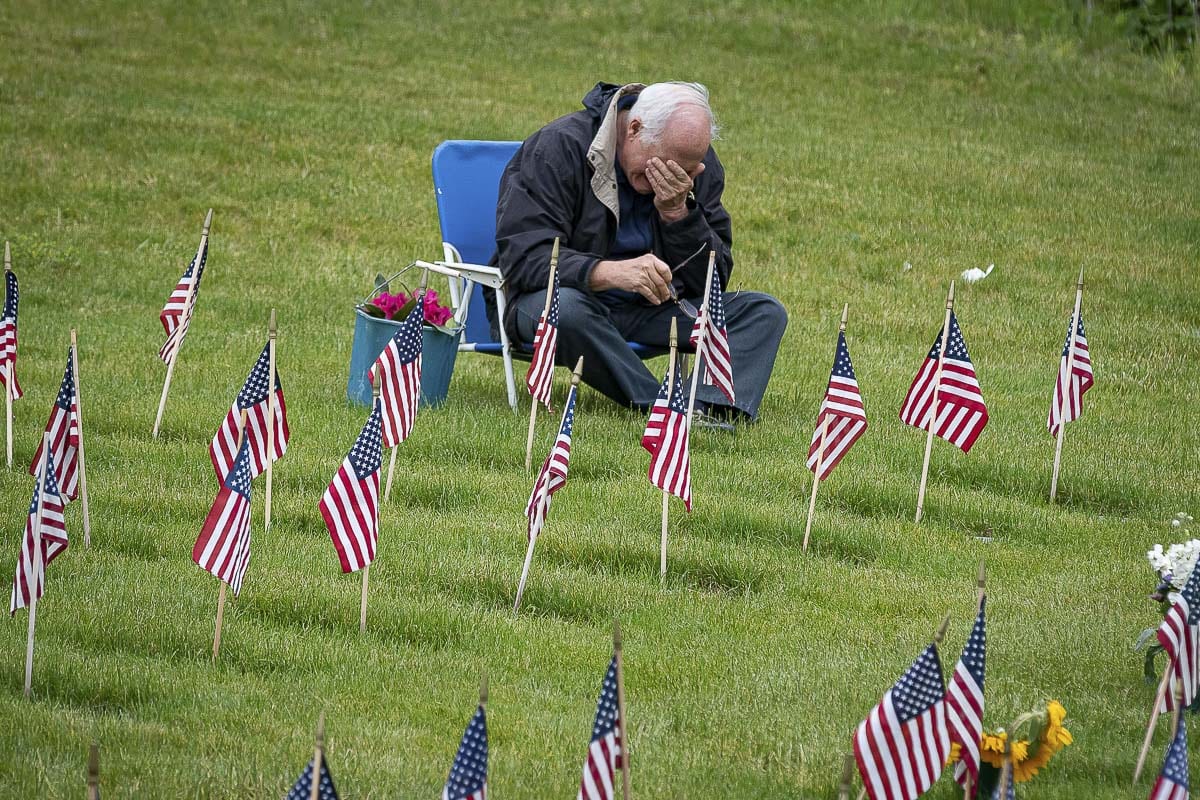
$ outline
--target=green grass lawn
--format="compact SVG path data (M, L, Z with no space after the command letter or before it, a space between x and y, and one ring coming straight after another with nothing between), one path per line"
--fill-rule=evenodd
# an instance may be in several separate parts
M0 568L13 567L32 481L25 473L61 376L70 326L79 327L94 545L84 550L78 505L67 510L72 548L51 567L39 613L33 701L22 698L26 614L0 625L0 794L7 797L80 797L88 742L100 741L105 797L280 797L308 758L317 713L328 714L328 757L344 797L437 796L475 701L480 671L490 674L491 786L494 798L574 796L616 616L623 621L634 793L640 797L832 797L853 727L920 650L947 611L953 618L942 659L950 670L970 629L977 561L989 566L988 727L1002 726L1045 696L1064 702L1075 741L1021 795L1032 798L1145 796L1166 744L1161 730L1141 787L1128 787L1152 695L1130 643L1156 619L1144 550L1175 535L1167 522L1178 510L1197 514L1200 213L1200 87L1180 56L1148 61L1104 29L1080 37L1058 3L634 3L603 11L593 4L440 4L40 3L17 0L0 7L0 237L10 240L23 294L14 470L0 473ZM697 433L693 444L694 514L673 518L670 579L658 586L659 495L646 483L641 418L582 392L569 486L556 497L519 620L510 611L524 551L525 419L506 407L499 360L462 356L445 407L423 413L400 453L396 492L384 511L366 636L357 632L359 578L342 575L316 504L366 415L344 399L354 304L377 272L441 254L428 157L443 138L517 139L571 109L595 81L703 80L721 119L736 263L732 286L775 292L792 315L760 424L729 437ZM242 595L227 608L220 664L209 663L217 581L191 564L189 552L216 489L205 448L262 345L270 307L279 309L279 362L294 437L276 472L274 527L263 533L257 485L253 556ZM970 456L935 442L925 522L912 524L924 435L898 422L899 402L939 326L948 280L994 261L990 278L959 290L957 310L993 419ZM849 342L871 423L867 434L822 488L810 552L800 552L810 477L803 464L844 301L850 304ZM1060 505L1046 503L1054 444L1043 425L1079 266L1088 269L1084 309L1097 378L1082 420L1067 429ZM215 207L209 266L158 439L149 437L164 373L158 311L193 251L207 207ZM538 450L549 447L555 421L542 415ZM962 796L947 778L929 796Z

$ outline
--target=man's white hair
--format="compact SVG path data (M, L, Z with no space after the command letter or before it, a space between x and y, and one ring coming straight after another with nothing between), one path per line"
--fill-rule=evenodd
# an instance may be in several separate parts
M703 84L692 82L672 82L653 83L642 90L630 111L630 116L642 122L642 135L650 144L659 142L671 118L681 107L690 106L699 108L707 115L711 140L719 139L719 127L709 103L709 91Z

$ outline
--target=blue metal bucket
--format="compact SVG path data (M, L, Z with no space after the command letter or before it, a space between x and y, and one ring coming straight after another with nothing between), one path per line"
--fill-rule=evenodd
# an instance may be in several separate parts
M350 401L367 407L371 405L372 390L368 376L369 370L402 323L370 316L356 307L355 312L356 321L350 361L350 372L346 395ZM459 338L426 325L422 333L422 368L420 405L436 408L446 400L456 358Z

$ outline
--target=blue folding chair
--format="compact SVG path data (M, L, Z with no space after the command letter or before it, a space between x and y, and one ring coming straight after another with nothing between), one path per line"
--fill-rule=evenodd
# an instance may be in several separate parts
M527 344L519 344L515 351L502 324L498 343L492 336L483 295L484 286L495 289L498 315L503 320L507 309L503 277L498 268L486 265L495 250L495 219L500 177L521 143L502 141L448 140L435 147L432 158L432 171L443 244L444 260L436 263L456 273L450 280L450 294L456 320L464 328L458 350L500 355L503 360L508 401L515 412L518 403L513 364L514 356L528 361L533 348ZM643 359L663 354L665 350L630 342L630 347Z

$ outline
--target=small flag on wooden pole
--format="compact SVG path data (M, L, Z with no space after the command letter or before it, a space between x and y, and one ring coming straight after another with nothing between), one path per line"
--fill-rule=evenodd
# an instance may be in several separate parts
M207 516L202 530L193 548L192 559L200 566L220 579L217 611L215 619L212 658L214 664L219 656L227 586L232 585L236 595L239 591L250 557L250 473L248 448L244 446L247 411L242 409L236 450L237 456Z
M11 255L10 244L6 240L4 258L5 280L5 299L0 326L0 381L4 384L6 415L6 429L7 465L11 470L13 455L12 414L12 401L23 396L15 372L15 364L17 353L17 326L19 295L17 278L11 267Z
M620 763L622 778L623 796L624 800L630 800L631 796L630 761L630 738L623 675L623 646L622 635L619 620L614 620L614 659L616 667L617 696L619 733Z
M806 550L809 542L819 482L828 476L867 428L865 411L845 339L848 310L847 303L843 308L834 360L826 392L819 408L817 428L810 443L807 465L814 473L802 550Z
M581 355L574 371L558 435L537 477L525 510L529 522L527 549L514 603L514 616L518 613L529 573L535 544L547 517L552 496L566 484L572 441L577 391L581 379L584 360Z
M90 517L87 478L84 445L84 426L81 393L81 382L79 368L79 361L76 329L72 328L70 332L72 360L74 373L75 389L75 403L74 412L78 438L78 452L80 491L85 547L90 547Z
M383 500L389 501L392 485L398 445L406 440L411 433L419 407L423 354L424 301L429 272L426 268L422 273L419 289L413 298L414 306L400 327L385 346L368 373L368 379L374 384L378 382L381 401L383 432L383 446L392 448Z
M330 773L324 751L325 743L325 716L323 711L319 716L315 740L314 756L286 795L285 800L338 800L338 795Z
M676 318L672 317L669 338L669 354L668 369L665 383L667 395L665 399L667 408L660 408L657 400L651 414L652 421L656 410L661 416L661 427L655 440L652 456L662 444L666 433L670 402L670 394L674 391L677 365L678 335ZM671 493L668 489L662 488L662 509L660 547L660 583L665 583L667 568L667 561L669 518L669 500ZM684 427L689 423L685 419Z
M24 538L26 544L32 543L29 556L33 566L27 580L30 589L28 602L29 614L28 621L24 692L26 698L31 697L31 688L35 635L37 602L45 583L45 564L43 560L44 547L42 528L44 513L46 509L46 493L52 489L57 493L51 465L49 434L43 434L43 451L35 482L34 521L32 531L27 531ZM20 589L20 574L14 583L14 611L17 593ZM61 504L57 508L61 514Z
M167 365L167 371L152 433L153 437L157 438L180 348L189 326L195 307L198 289L206 263L210 230L213 213L211 207L207 213L202 230L201 240L196 255L173 291L160 314L160 320L168 336L159 352L159 356Z
M712 284L714 277L716 252L710 249L704 294L704 299L699 311L695 326L690 336L690 340L695 349L694 363L687 412L689 429L695 408L695 401L699 378L704 365L705 350L708 344L711 321L711 313L708 308L710 301Z
M927 436L917 503L915 522L920 523L922 517L933 438L936 428L936 419L938 415L938 401L941 385L941 376L949 336L950 320L953 313L954 293L954 281L951 282L946 302L945 319L940 339L940 347L937 358L936 370L933 382L932 397L925 418L927 429Z
M538 404L542 403L550 410L551 393L556 352L559 317L557 265L559 256L560 240L555 236L551 254L548 283L543 313L539 319L533 345L533 354L526 378L526 384L531 396L531 408L527 439L525 466L527 472L531 467L531 458Z
M1056 436L1056 445L1050 493L1050 502L1055 503L1060 468L1062 449L1066 423L1077 419L1082 412L1083 395L1094 383L1091 357L1081 317L1081 306L1083 290L1083 267L1078 278L1074 307L1063 353L1060 359L1060 365L1047 423L1050 433Z

